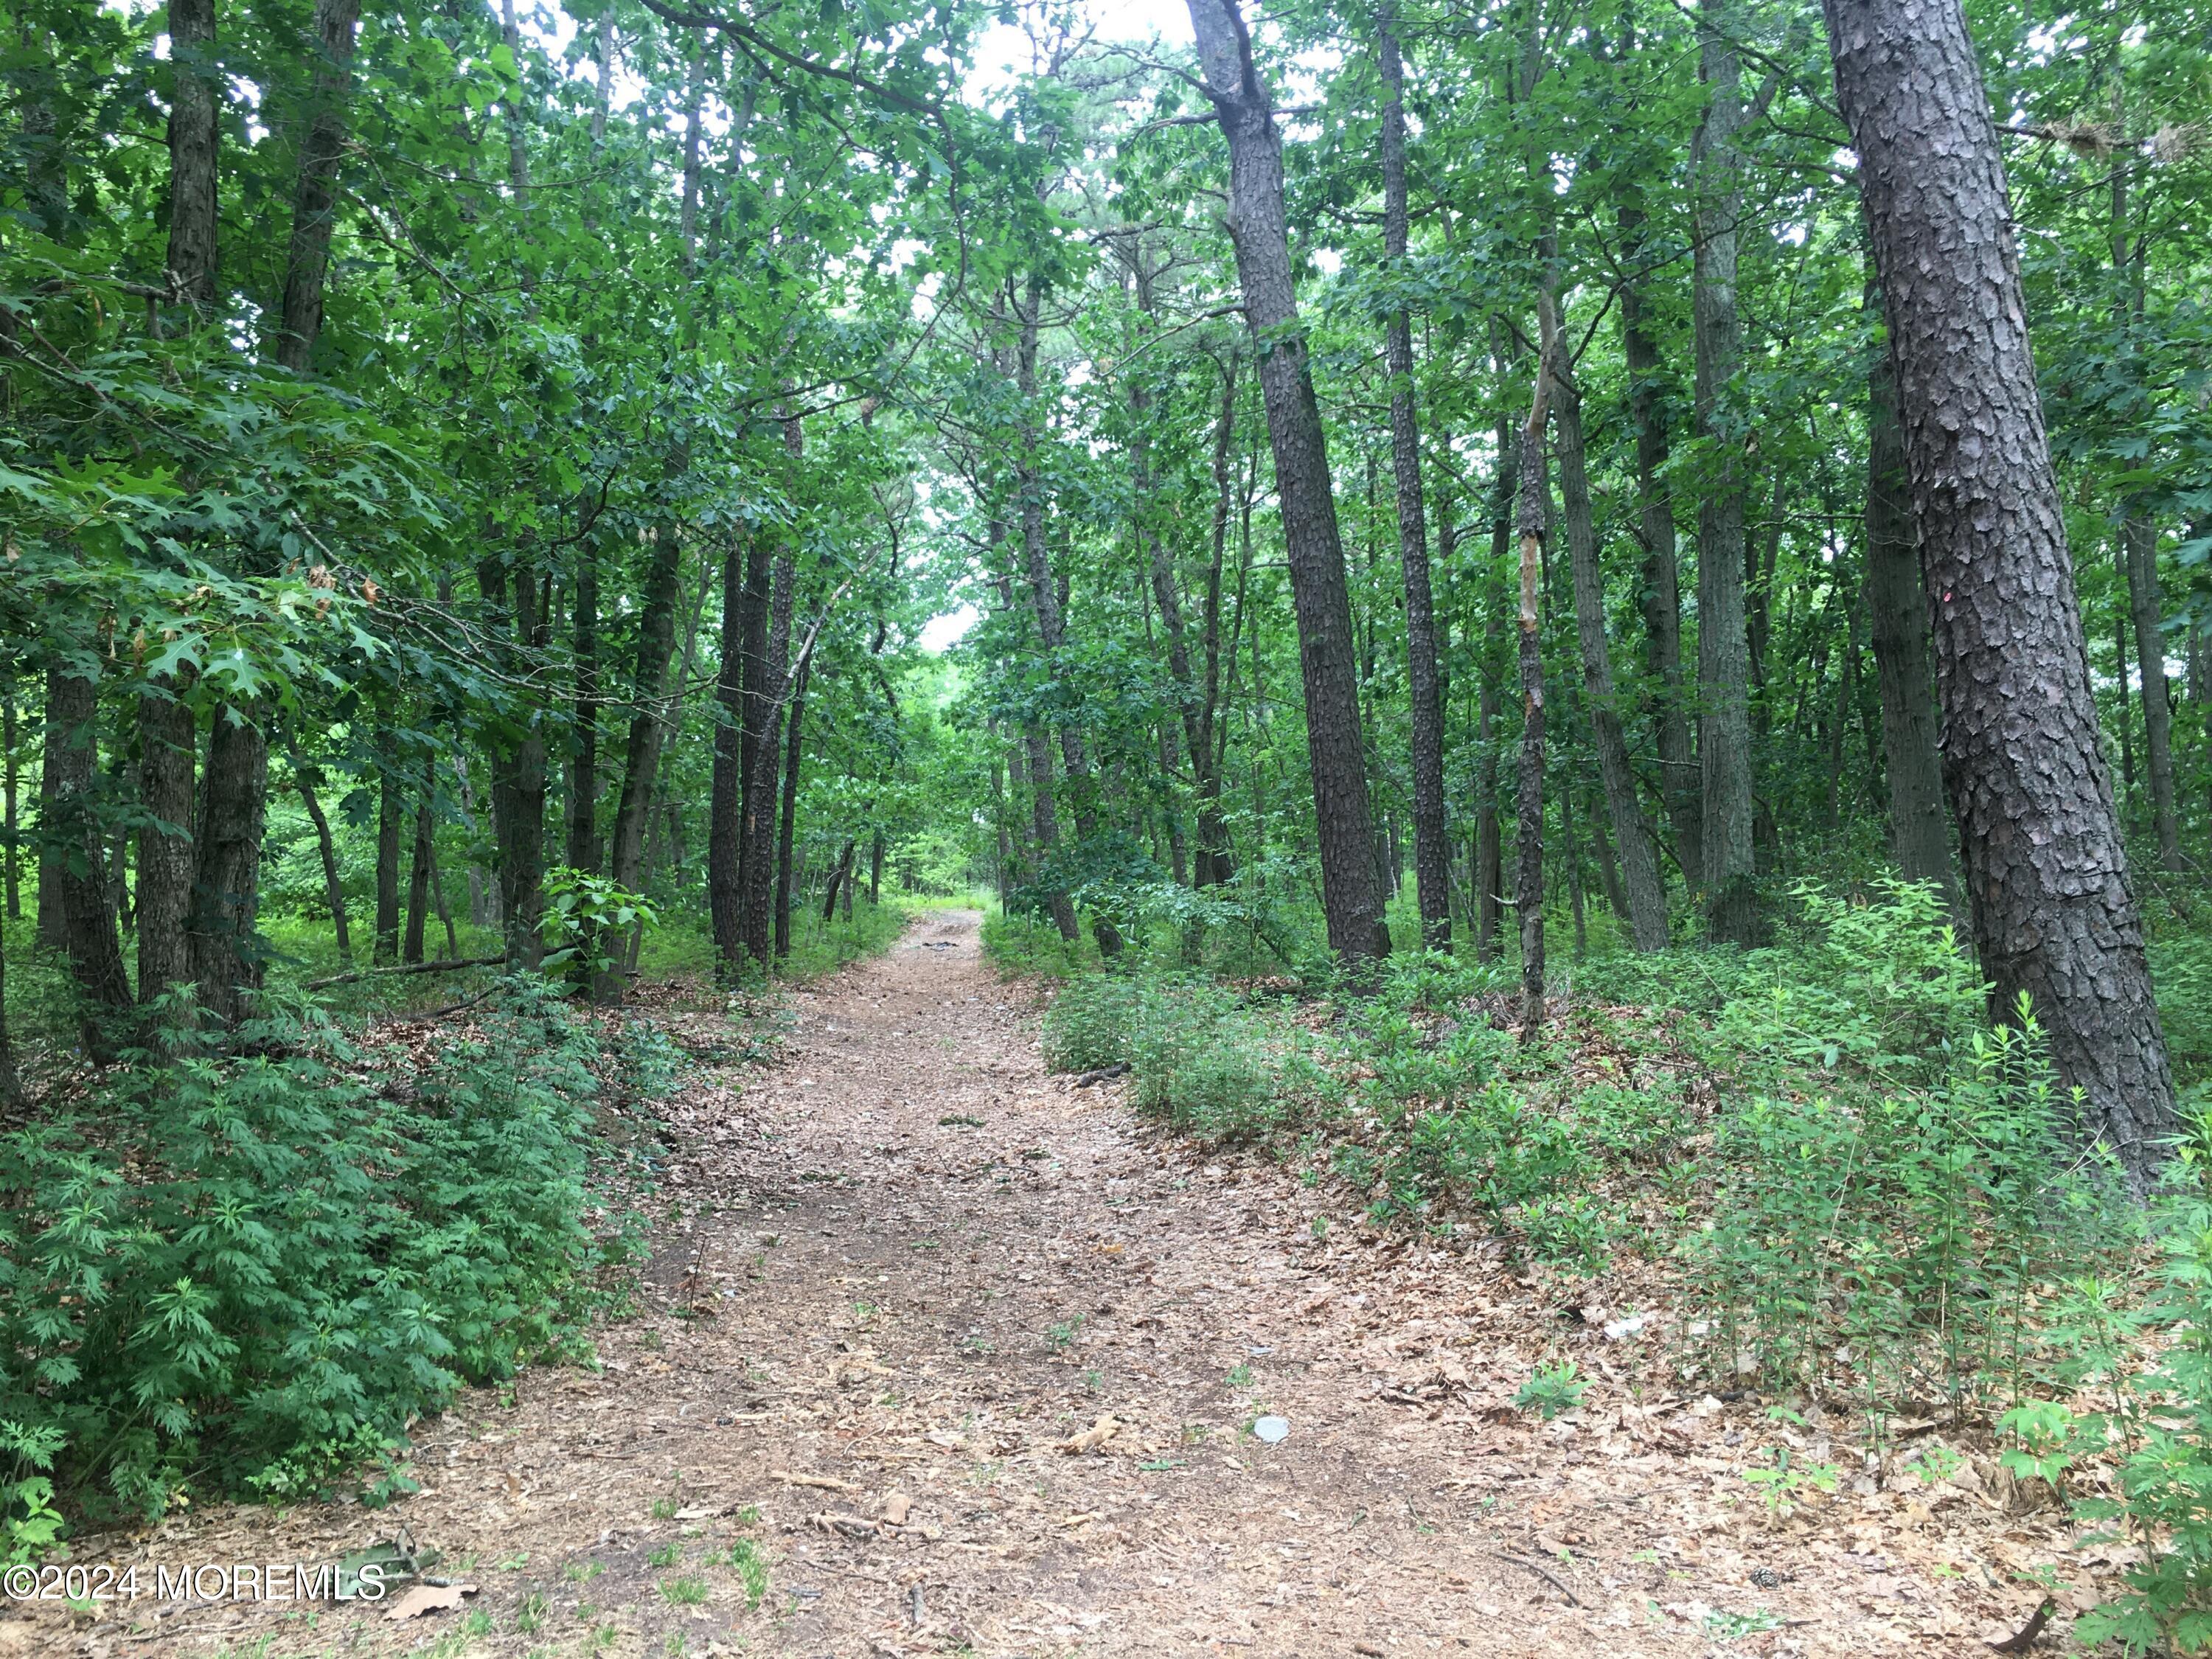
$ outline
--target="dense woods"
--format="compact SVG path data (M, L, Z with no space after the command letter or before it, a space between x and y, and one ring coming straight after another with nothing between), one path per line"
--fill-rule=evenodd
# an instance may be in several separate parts
M902 896L989 892L1018 950L1116 972L1201 970L1359 1001L1409 957L1497 968L1502 1022L1534 1054L1577 991L1632 963L1726 963L1908 890L1996 1024L2046 1045L2069 1146L2094 1140L2139 1198L2197 1123L2212 1059L2212 33L2187 3L2083 11L1973 0L1544 0L1258 9L1231 0L1135 20L1081 6L610 0L603 9L5 0L0 6L0 683L6 765L0 1064L12 1224L0 1411L27 1469L69 1441L124 1504L158 1508L206 1413L190 1355L143 1363L153 1430L119 1401L54 1407L78 1361L133 1328L77 1300L105 1246L64 1262L40 1218L69 1203L56 1146L154 1182L198 1156L163 1094L343 1077L368 1137L379 1094L330 1048L392 996L501 1009L522 1024L440 1074L463 1091L557 1025L520 1089L612 1089L589 1024L657 975L697 975L741 998L882 936ZM601 1260L573 1124L522 1146L490 1227L568 1264L483 1297L550 1296ZM498 1373L549 1330L508 1337L484 1329L422 1353L462 1379ZM355 1456L376 1378L286 1412ZM239 1478L264 1477L292 1431L231 1430ZM433 1112L421 1157L480 1156ZM392 1237L433 1224L393 1194ZM287 1105L259 1133L313 1139Z

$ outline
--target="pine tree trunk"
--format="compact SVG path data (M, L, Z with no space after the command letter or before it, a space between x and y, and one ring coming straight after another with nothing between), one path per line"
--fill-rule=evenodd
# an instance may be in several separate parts
M1825 0L1839 106L1853 137L1885 307L1923 561L1931 592L1945 776L1961 836L1975 940L2002 1017L2025 994L2046 1032L2062 1082L2084 1091L2084 1129L2102 1136L2139 1184L2164 1158L2176 1124L2175 1096L2097 723L2060 501L2045 440L2002 163L1977 59L1959 0Z
M1942 890L1949 908L1961 914L1936 740L1936 714L1929 661L1929 607L1912 524L1903 436L1896 420L1892 368L1885 357L1873 367L1869 376L1869 469L1865 524L1868 568L1865 588L1882 707L1884 757L1894 854L1906 880L1935 882Z
M1497 958L1504 902L1503 842L1500 808L1502 765L1498 723L1504 707L1503 685L1509 594L1504 576L1507 559L1514 550L1513 526L1518 483L1518 440L1510 421L1500 418L1496 435L1498 471L1494 498L1490 559L1484 589L1485 621L1477 727L1478 752L1477 823L1474 852L1478 960L1490 961ZM1493 328L1492 357L1502 380L1509 364L1497 329Z
M1406 617L1417 901L1425 948L1448 951L1450 946L1450 878L1443 783L1443 695L1439 671L1424 508L1410 316L1401 308L1386 325L1386 359L1390 380L1393 464ZM1382 128L1385 258L1403 261L1409 244L1402 61L1394 18L1387 12L1376 23L1384 100Z
M1289 252L1280 137L1267 88L1256 70L1239 0L1188 0L1205 80L1230 151L1230 222L1246 320L1259 355L1259 372L1269 427L1300 653L1327 928L1331 950L1352 969L1390 949L1373 859L1373 839L1358 708L1352 617L1324 437L1299 319Z
M1569 381L1555 373L1550 395L1561 479L1562 514L1568 544L1583 670L1583 706L1596 750L1602 784L1624 872L1631 940L1638 951L1664 949L1668 938L1667 909L1652 832L1639 800L1614 690L1607 638L1604 590L1589 495L1578 393ZM1557 361L1559 331L1554 300L1547 293L1539 295L1547 356Z
M1708 924L1715 939L1745 945L1754 941L1757 927L1748 643L1746 629L1743 457L1740 438L1725 428L1724 401L1742 363L1741 334L1735 295L1742 190L1737 137L1743 116L1733 0L1705 0L1698 13L1699 70L1709 102L1693 147L1696 240L1693 264L1693 316L1696 361L1694 402L1700 434L1713 445L1710 478L1699 509L1698 605L1702 878Z

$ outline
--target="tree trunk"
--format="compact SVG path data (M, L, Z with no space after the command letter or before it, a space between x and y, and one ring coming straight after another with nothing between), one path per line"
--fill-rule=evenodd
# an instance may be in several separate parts
M14 663L6 665L4 684L0 684L0 864L4 864L5 914L9 920L21 919L21 883L18 746L20 739L18 708L14 689Z
M63 767L63 744L52 702L52 675L48 673L46 702L41 733L41 769L39 799L37 878L36 882L37 937L40 945L58 950L65 947L68 932L61 891L62 838L54 828Z
M387 726L380 755L375 861L373 962L380 966L392 963L398 958L401 924L399 884L402 801L398 767L389 750L390 733Z
M345 899L332 835L311 776L295 751L290 756L295 785L315 833L324 878L326 905L332 915L337 949L343 966L350 969L353 961Z
M140 805L144 815L137 834L137 948L140 1001L148 1003L193 977L189 931L194 864L192 832L197 732L192 710L173 695L176 687L165 677L141 696L138 714Z
M167 9L172 84L167 140L170 158L167 269L173 294L196 307L210 307L215 300L218 264L218 194L221 98L219 70L216 61L216 15L214 0L172 0Z
M1645 672L1655 688L1655 722L1665 809L1674 833L1675 855L1687 888L1694 894L1702 885L1701 787L1682 678L1677 529L1668 484L1664 476L1669 455L1660 354L1651 337L1642 283L1632 281L1621 289L1622 337L1631 418L1634 428L1639 524L1644 552L1640 600L1645 630ZM1620 215L1632 264L1641 256L1643 213L1625 208Z
M508 961L517 971L535 971L543 957L542 919L547 754L543 723L530 718L520 731L495 732L492 759L491 808L497 856L500 903ZM512 571L512 621L514 641L526 659L534 658L545 646L548 620L537 573L526 563ZM479 585L494 615L490 633L502 633L508 601L508 572L496 555L478 563Z
M2162 610L2157 567L2158 532L2153 521L2132 515L2122 525L2121 544L2126 575L2143 721L2143 767L2161 866L2175 873L2187 868L2181 852L2171 741L2171 699L2166 668Z
M1976 56L1958 0L1825 0L1839 106L1854 139L1886 314L1923 565L1931 596L1946 780L1960 834L1975 939L2002 1018L2026 995L2047 1034L2061 1081L2084 1092L2084 1128L2104 1137L2136 1182L2146 1184L2176 1127L2174 1091L2098 728L2062 508L2045 440L2001 159Z
M202 1012L220 1027L234 1027L246 1014L246 995L260 987L263 964L256 933L260 846L265 818L267 753L265 733L252 722L255 710L227 704L216 710L205 769L191 931L192 963Z
M51 833L58 845L57 893L65 924L65 944L72 973L84 1005L82 1036L87 1053L102 1063L113 1057L120 1034L112 1028L112 1016L133 1004L105 878L106 861L97 799L97 688L94 679L50 668L47 681L47 740L57 754L56 786L51 802Z
M1623 869L1631 940L1639 951L1662 950L1668 939L1667 908L1652 833L1640 803L1619 711L1611 670L1603 583L1589 495L1578 393L1562 371L1554 370L1551 394L1561 479L1561 502L1569 552L1583 672L1583 705L1597 752L1601 781ZM1547 361L1559 361L1557 306L1549 293L1539 294Z
M787 550L775 561L767 641L758 685L761 730L744 791L740 863L743 893L743 940L746 952L765 969L771 959L776 826L782 761L781 724L786 710L795 568L792 554Z
M430 799L426 792L418 799L415 813L408 897L400 961L408 964L423 962L430 889L434 866L434 825Z
M1360 726L1352 618L1324 437L1299 319L1288 246L1281 143L1268 93L1255 68L1239 0L1188 0L1208 93L1230 150L1230 224L1247 321L1258 353L1300 650L1325 914L1330 947L1352 969L1390 949L1373 858L1373 839Z
M811 666L811 651L801 657L794 679L789 706L776 858L774 930L774 955L780 961L790 955L796 802L801 777L803 718Z
M1865 526L1868 565L1866 591L1881 702L1885 763L1893 850L1905 879L1936 883L1943 891L1948 907L1962 915L1944 806L1929 651L1929 608L1912 525L1903 435L1897 423L1892 368L1885 356L1871 368L1869 378L1869 467Z
M1518 475L1517 437L1510 420L1500 418L1497 428L1498 476L1493 505L1490 560L1484 586L1485 621L1477 727L1478 754L1477 823L1474 852L1478 960L1492 961L1499 955L1498 938L1504 905L1503 840L1499 806L1502 769L1498 726L1503 709L1503 684L1508 595L1504 573L1512 546ZM1492 360L1502 380L1509 364L1497 330L1493 329Z
M748 643L751 611L748 571L753 559L734 544L725 554L722 569L722 610L716 697L717 704L710 788L707 884L711 927L720 970L726 978L734 975L742 965L743 939L740 851L743 771L748 739L747 684Z
M1443 695L1439 671L1425 520L1410 316L1403 308L1394 312L1387 325L1386 356L1390 381L1393 464L1406 617L1417 899L1425 948L1443 951L1450 949L1449 860L1443 789ZM1402 60L1393 15L1387 12L1376 22L1384 100L1382 128L1385 258L1397 263L1407 257L1409 237Z
M313 21L316 61L308 117L300 152L285 280L274 352L279 366L295 374L306 374L321 326L337 198L336 179L347 143L350 70L356 47L360 0L314 0Z
M1523 708L1517 796L1516 903L1519 912L1522 982L1521 1042L1533 1042L1544 1021L1546 975L1543 877L1545 709L1540 643L1540 600L1548 491L1543 447L1550 365L1548 351L1540 361L1529 416L1519 435L1517 532L1519 550L1517 629L1519 668Z
M823 900L822 921L825 928L833 921L840 891L850 883L857 842L849 836L844 844L838 860L832 872Z
M13 1112L20 1108L23 1096L7 1016L7 999L4 930L0 930L0 1110Z
M664 525L654 533L641 591L637 653L633 680L632 710L623 775L611 837L611 877L616 885L628 891L640 891L643 878L645 836L666 724L664 700L670 663L673 653L681 571L680 546L674 528Z
M1705 0L1698 13L1699 70L1709 102L1693 147L1696 242L1693 263L1693 313L1696 362L1694 401L1700 434L1711 444L1711 476L1700 505L1698 595L1702 872L1707 920L1715 939L1742 945L1753 943L1757 927L1748 653L1745 610L1745 540L1742 441L1729 427L1725 404L1743 357L1736 294L1741 163L1736 141L1743 114L1733 0Z
M599 650L599 560L597 546L587 538L579 554L571 610L575 697L568 772L565 860L571 868L598 874L604 855L598 825L598 743L600 701Z

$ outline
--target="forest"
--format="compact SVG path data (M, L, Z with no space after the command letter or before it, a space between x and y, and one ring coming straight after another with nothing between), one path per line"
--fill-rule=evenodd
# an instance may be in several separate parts
M1929 1639L1982 1624L2148 1654L2212 1639L2212 13L2189 0L2075 9L2041 0L0 0L0 1553L9 1568L103 1559L175 1518L413 1501L435 1425L747 1313L738 1212L882 1216L912 1182L948 1231L954 1176L868 1139L975 1146L1002 1196L1077 1166L1054 1135L1127 1152L1171 1260L1192 1179L1268 1190L1310 1276L1429 1253L1494 1360L1426 1395L1510 1420L1571 1492L1565 1433L1628 1434L1651 1398L1711 1399L1741 1511L1797 1549L1853 1511L1927 1550ZM585 1650L686 1651L685 1607L773 1650L828 1650L868 1626L794 1583L811 1547L738 1534L612 1623L552 1579L467 1615L453 1639L520 1654L568 1607ZM918 1578L893 1651L1168 1651L1133 1591L1098 1601L1120 1637L1018 1638L1003 1584L931 1616ZM1158 1401L1100 1360L1037 1455L1110 1459ZM1795 1629L1754 1577L1646 1630L1651 1653ZM1547 1618L1596 1617L1607 1533L1525 1544ZM1239 1446L1296 1390L1206 1350ZM817 1263L791 1282L892 1359L885 1315ZM1023 1339L1054 1379L1112 1335L1106 1304ZM1383 1652L1251 1617L1262 1652ZM1033 1275L971 1254L967 1291L1002 1309ZM1004 1336L938 1355L1017 1394ZM1991 1510L2048 1558L1966 1557ZM1923 1490L1977 1506L1971 1524L1909 1515ZM1070 1173L1069 1214L1131 1214ZM1284 1463L1285 1495L1319 1504L1322 1468Z

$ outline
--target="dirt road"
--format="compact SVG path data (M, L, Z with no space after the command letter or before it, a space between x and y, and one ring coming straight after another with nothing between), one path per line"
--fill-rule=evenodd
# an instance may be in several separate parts
M113 1563L325 1560L403 1528L474 1592L460 1608L395 1621L391 1608L258 1602L111 1605L95 1623L41 1624L31 1650L137 1653L328 1653L917 1655L1620 1655L1977 1650L1976 1634L2033 1601L1988 1574L1933 1585L1883 1557L1881 1530L1797 1532L1759 1518L1726 1448L1751 1413L1697 1400L1638 1407L1628 1351L1588 1330L1591 1401L1549 1426L1510 1407L1534 1359L1525 1333L1552 1317L1496 1254L1311 1226L1324 1198L1259 1158L1204 1159L1137 1123L1105 1085L1080 1091L1041 1070L1033 1006L981 961L974 914L931 915L890 953L794 997L795 1019L777 1062L714 1073L676 1098L647 1312L606 1334L603 1371L543 1367L423 1428L415 1468L424 1489L380 1512L345 1505L192 1514L91 1553ZM727 1036L718 1013L673 1019L702 1046ZM1279 1444L1251 1431L1263 1415L1288 1424Z

